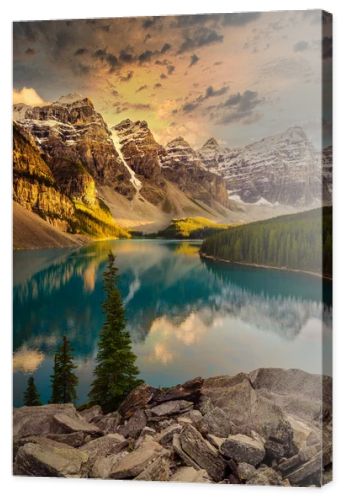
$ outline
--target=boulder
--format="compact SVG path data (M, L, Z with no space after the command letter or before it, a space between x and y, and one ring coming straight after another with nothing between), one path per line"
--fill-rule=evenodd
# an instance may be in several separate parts
M248 463L243 463L243 462L238 464L237 469L237 474L241 481L247 481L255 474L256 470L256 468L252 465Z
M128 444L128 442L122 435L118 434L108 434L108 435L97 438L84 445L79 449L84 452L88 454L89 459L89 463L94 462L96 458L103 457L113 454L116 454L123 450Z
M256 392L246 374L241 373L233 377L227 376L213 377L205 380L201 390L201 402L200 407L205 415L209 413L209 408L213 408L217 407L223 410L229 421L230 425L235 426L239 433L245 434L249 434L251 430L255 430L264 437L267 437L272 430L276 428L284 419L284 415L281 409L271 401L260 395Z
M246 482L246 484L253 485L287 485L283 482L282 477L278 472L271 468L265 465L261 465L258 469L255 469L254 473Z
M211 434L207 434L206 437L206 438L215 448L219 450L221 446L224 442L226 438L222 438Z
M21 447L28 443L32 443L37 444L44 448L45 447L50 448L48 447L62 448L64 449L72 447L64 443L57 442L45 436L32 435L32 436L21 437L13 440L13 459L15 459L18 451Z
M200 423L203 427L204 431L219 437L226 437L233 432L236 432L236 428L232 424L230 420L224 411L220 407L215 407L205 414L202 418L202 422Z
M19 449L15 459L13 471L15 475L36 476L61 477L86 477L87 469L88 454L81 451L60 443L59 445L46 443L27 443Z
M81 411L79 411L79 413L87 422L91 422L93 418L103 415L102 409L100 405L94 405L89 408L87 408Z
M67 433L72 432L83 432L94 436L98 436L102 434L97 426L92 423L88 422L81 417L77 418L64 413L60 413L53 416L53 420L56 427L56 433L63 432Z
M137 409L144 409L152 399L154 393L158 390L146 384L141 384L132 390L127 397L121 404L118 409L120 414L127 419L131 417Z
M265 456L265 451L264 447L260 441L256 439L250 437L246 435L239 434L235 435L230 435L222 444L220 448L222 454L228 458L230 458L234 460L238 463L246 462L247 463L255 466L262 462Z
M76 432L69 433L63 434L47 434L46 437L54 441L69 445L75 448L78 448L84 444L86 440L89 436L89 434L87 434L83 431L78 431Z
M321 485L323 482L323 472L322 455L320 451L314 455L308 460L303 463L303 457L299 455L294 457L302 464L298 463L297 467L291 468L290 472L285 473L284 477L289 480L290 484L295 485L305 485L314 484ZM294 461L290 464L286 463L286 466L290 465L292 466ZM281 469L284 470L283 463Z
M133 451L120 460L115 466L113 466L110 473L110 477L114 479L120 479L133 478L137 476L149 466L164 450L162 446L153 440L143 443L137 450Z
M203 437L197 429L191 425L187 425L183 429L179 437L175 439L176 443L179 441L179 445L176 449L185 463L198 469L205 469L211 478L216 481L222 481L225 471L225 462L214 447L205 439ZM187 460L187 456L190 458Z
M137 409L130 418L127 423L122 426L120 426L119 431L124 437L128 437L137 438L140 434L143 428L146 426L147 420L145 413L142 409Z
M53 405L31 406L18 408L14 409L13 416L13 437L20 437L34 435L42 435L52 433L60 433L73 432L72 430L66 431L66 427L64 425L60 425L56 418L57 417L63 415L67 416L77 424L88 424L77 412L75 408L72 404L51 404Z
M106 479L110 478L111 470L125 457L130 453L127 451L123 451L115 455L110 455L106 457L97 457L93 464L91 469L89 472L89 477L93 478Z
M200 395L201 387L203 383L203 379L200 377L196 378L171 388L158 391L153 395L152 403L158 404L169 401L178 400L183 400L190 401L194 403L198 403L200 399Z
M180 424L173 424L169 426L162 430L158 436L157 440L161 445L166 446L172 443L172 439L174 434L180 434L182 427Z
M193 407L193 403L183 400L175 400L166 402L154 407L152 407L150 411L152 416L159 417L164 417L175 414L182 413L189 411Z
M168 456L163 455L159 455L156 459L137 476L134 478L135 480L152 481L168 481L170 476L170 467L171 463Z
M277 427L272 429L268 434L265 444L266 455L269 460L276 460L293 455L297 451L293 443L293 430L291 426L288 421L284 420L279 423Z
M105 415L101 415L94 417L91 419L91 423L92 423L98 427L101 431L106 434L109 433L116 433L121 420L121 415L116 411Z
M173 475L171 476L170 481L173 482L196 483L196 482L201 483L210 483L211 480L206 470L202 469L197 470L193 467L183 466L185 467L179 467Z

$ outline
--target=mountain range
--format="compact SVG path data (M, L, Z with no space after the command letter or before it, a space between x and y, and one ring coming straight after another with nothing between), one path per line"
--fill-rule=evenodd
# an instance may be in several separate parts
M213 137L198 150L194 150L183 137L178 137L164 146L157 142L146 121L133 121L127 119L111 127L107 126L101 114L96 111L90 99L71 94L49 104L41 106L13 105L13 188L14 210L14 247L65 246L78 243L85 238L129 237L132 230L152 233L168 226L172 218L205 217L219 223L240 223L272 217L276 215L304 210L322 204L322 189L324 202L329 204L331 196L331 148L319 156L301 128L293 127L282 133L244 147L231 149L220 145ZM30 236L25 239L22 229Z

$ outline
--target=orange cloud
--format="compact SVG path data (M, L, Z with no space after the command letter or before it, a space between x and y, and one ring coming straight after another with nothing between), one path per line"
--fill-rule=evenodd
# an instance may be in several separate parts
M20 104L18 103L35 106L45 104L45 102L39 95L34 88L30 88L24 87L22 89L18 90L14 89L13 94L13 104Z

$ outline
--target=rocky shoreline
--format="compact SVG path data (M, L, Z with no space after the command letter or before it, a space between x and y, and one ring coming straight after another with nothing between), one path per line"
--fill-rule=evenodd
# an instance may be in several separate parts
M269 368L256 370L248 374L242 373L235 376L219 376L206 379L198 378L168 389L157 389L144 384L132 391L116 412L104 415L100 407L96 406L79 411L71 404L22 407L14 410L13 423L13 471L14 475L167 481L294 486L321 486L332 479L332 379L326 376L312 375L297 369L287 370Z

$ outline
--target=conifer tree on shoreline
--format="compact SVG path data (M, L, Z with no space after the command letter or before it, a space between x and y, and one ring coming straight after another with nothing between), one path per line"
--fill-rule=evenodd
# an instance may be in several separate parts
M27 406L39 406L42 404L40 400L40 397L35 384L33 375L32 377L31 375L28 380L27 387L24 393L24 405Z
M115 258L111 251L108 256L108 263L104 275L104 288L106 296L103 306L105 317L105 321L101 331L98 346L97 363L94 372L94 380L89 395L91 403L100 405L106 413L115 410L131 390L142 382L138 377L139 372L136 366L136 355L132 352L131 339L126 327L125 314L121 296L116 283L118 270L114 264Z
M53 375L51 376L52 386L52 394L50 404L69 403L73 402L76 398L76 387L78 383L78 379L73 370L77 368L73 361L72 350L69 342L66 336L64 336L63 341L56 354L55 353L54 362Z

